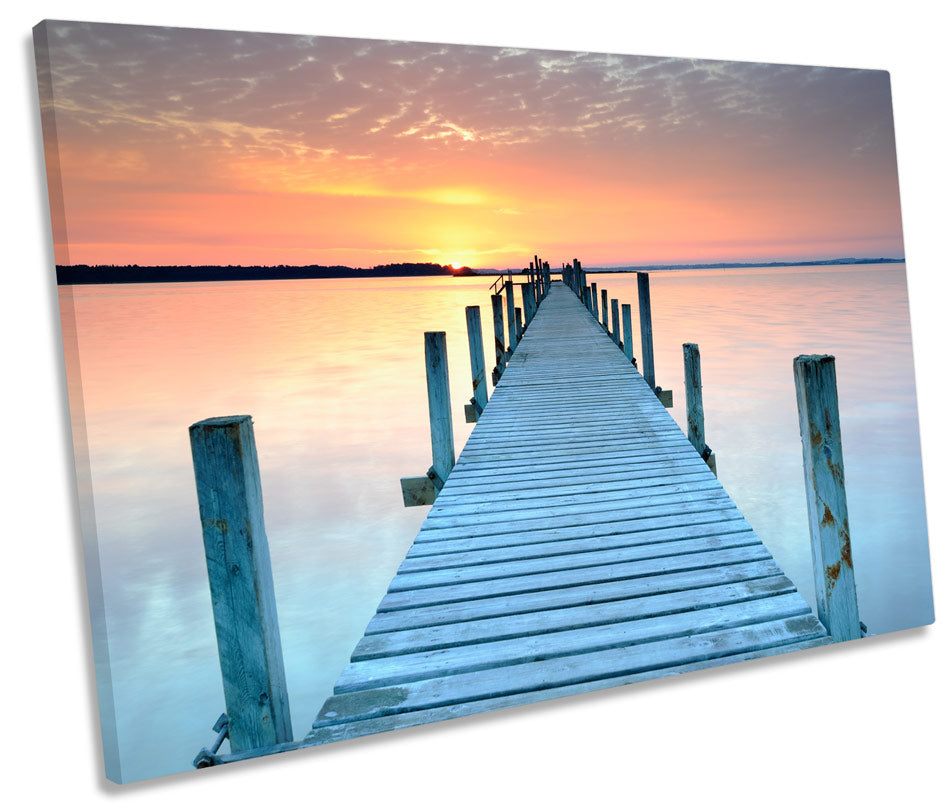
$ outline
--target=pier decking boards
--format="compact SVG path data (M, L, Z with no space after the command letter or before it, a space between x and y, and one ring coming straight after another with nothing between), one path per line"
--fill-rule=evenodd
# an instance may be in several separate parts
M831 643L824 628L635 368L567 286L555 283L531 323L369 625L302 745L315 744Z

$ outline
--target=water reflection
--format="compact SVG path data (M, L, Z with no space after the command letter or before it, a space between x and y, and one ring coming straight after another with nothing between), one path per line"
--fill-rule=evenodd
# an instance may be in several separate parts
M126 781L186 769L224 707L186 427L214 415L250 413L254 418L295 736L302 737L342 668L419 527L425 510L401 507L399 476L423 474L430 464L422 331L447 331L456 448L460 450L469 433L461 408L471 395L464 306L481 305L486 358L493 358L488 279L418 279L281 281L62 288L62 306L75 308L75 336L64 318L67 353L79 353L123 775ZM837 358L847 484L862 618L875 633L930 622L932 608L904 266L877 268L652 274L657 382L675 391L674 417L684 426L681 343L692 340L701 347L708 443L715 449L722 481L788 574L814 602L791 360L802 352L832 352ZM636 305L636 280L629 275L590 276L612 296Z

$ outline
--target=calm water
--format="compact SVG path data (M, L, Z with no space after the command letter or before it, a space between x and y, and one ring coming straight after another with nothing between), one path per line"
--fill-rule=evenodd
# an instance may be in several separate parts
M487 279L432 279L282 281L61 288L61 304L75 319L63 317L67 353L79 353L123 778L131 780L189 769L193 756L214 737L209 728L224 708L187 432L189 424L212 415L253 414L295 737L302 738L342 669L423 519L425 508L402 508L399 477L424 474L430 464L422 334L426 329L447 331L457 451L469 436L461 405L471 397L464 306L481 304L487 358L491 331ZM674 418L684 426L681 344L691 340L701 347L707 439L717 456L720 479L793 581L815 605L791 358L800 353L829 352L837 357L847 487L861 615L873 634L932 622L933 618L915 393L904 266L651 274L657 382L674 390ZM636 277L612 273L588 277L623 301L636 304Z

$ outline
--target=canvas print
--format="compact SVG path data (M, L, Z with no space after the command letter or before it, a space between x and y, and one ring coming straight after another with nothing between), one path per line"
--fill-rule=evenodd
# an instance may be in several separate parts
M930 624L933 612L890 86L886 71L44 20L33 33L107 777L124 783L304 748L319 750L341 740L606 688L636 692L633 683Z

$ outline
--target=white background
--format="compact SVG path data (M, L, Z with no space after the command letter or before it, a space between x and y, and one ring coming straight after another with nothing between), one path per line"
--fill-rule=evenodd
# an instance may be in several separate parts
M2 539L3 662L3 796L15 809L120 802L129 809L378 808L599 808L776 807L826 809L835 804L931 809L947 801L947 625L847 645L714 670L239 765L116 787L104 781L95 701L87 608L80 564L73 475L30 31L43 18L371 37L874 68L891 70L937 615L944 606L947 526L944 327L947 301L947 84L945 23L936 17L937 3L817 2L776 3L734 2L618 3L411 2L350 2L342 10L317 2L196 7L195 2L51 2L7 7L3 16L5 188L3 199L6 266L3 306L3 490L6 533Z

